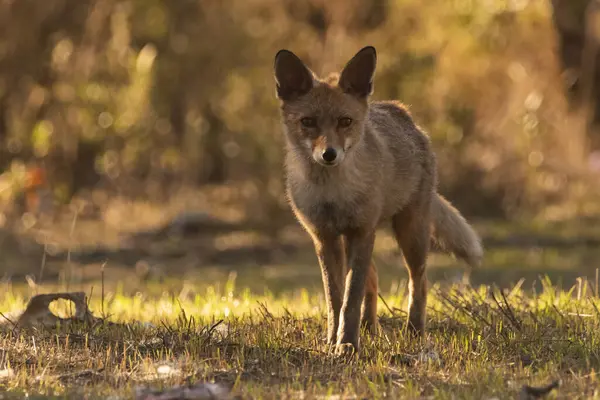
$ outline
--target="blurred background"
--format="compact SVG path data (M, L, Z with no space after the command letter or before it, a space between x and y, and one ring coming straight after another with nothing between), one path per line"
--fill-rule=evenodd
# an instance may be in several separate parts
M312 247L291 214L283 192L283 142L272 69L274 54L281 48L289 48L305 60L318 75L337 70L364 45L374 45L378 51L375 99L399 99L408 105L417 123L430 134L439 159L440 191L456 204L482 234L489 252L484 268L473 276L479 282L511 282L548 273L564 279L594 273L600 265L600 81L600 2L596 0L461 0L426 2L418 0L61 0L0 0L0 271L5 281L54 282L85 284L103 277L133 290L150 281L162 284L178 277L210 284L235 277L254 290L283 291L300 287L320 287L320 273ZM402 280L401 259L389 234L384 231L378 240L376 260L383 274ZM433 255L431 277L445 280L463 267L445 255Z

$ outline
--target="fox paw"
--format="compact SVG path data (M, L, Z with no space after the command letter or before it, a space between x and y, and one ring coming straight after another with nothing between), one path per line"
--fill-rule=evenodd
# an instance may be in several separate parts
M332 353L335 350L336 346L336 339L334 338L329 338L325 337L327 338L322 338L321 341L325 346L325 349L326 347L328 353Z
M341 343L336 345L335 350L335 354L336 356L345 360L348 360L357 355L357 351L354 345L350 343Z

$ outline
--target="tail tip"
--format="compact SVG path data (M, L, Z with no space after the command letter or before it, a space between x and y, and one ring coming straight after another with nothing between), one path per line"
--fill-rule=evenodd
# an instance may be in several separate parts
M473 268L478 268L482 265L484 257L484 250L480 240L479 239L473 242L471 247L467 253L467 261L469 265Z

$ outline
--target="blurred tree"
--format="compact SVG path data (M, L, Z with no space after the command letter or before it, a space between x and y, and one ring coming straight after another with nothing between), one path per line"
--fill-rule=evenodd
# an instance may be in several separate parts
M24 192L23 171L30 161L39 162L56 199L67 202L74 193L101 187L109 193L165 201L181 186L222 186L223 201L242 203L247 215L279 227L291 219L283 191L283 143L272 74L273 56L281 48L290 48L310 64L318 75L338 70L360 47L371 44L379 48L375 98L398 98L407 103L417 122L429 132L438 155L442 189L468 213L511 216L568 203L578 195L588 152L585 135L566 110L555 45L553 21L559 32L560 62L577 77L588 76L592 63L584 26L591 32L600 24L589 24L595 0L507 2L503 0L438 2L375 0L219 0L50 0L43 2L23 0L0 2L0 186ZM583 85L580 78L573 80L577 98L597 99L599 78L594 85ZM0 203L15 196L4 190Z
M586 109L587 119L589 126L589 133L592 139L592 146L596 149L600 149L600 0L552 0L553 12L553 20L558 33L559 41L560 57L566 83L569 90L571 103L576 107Z

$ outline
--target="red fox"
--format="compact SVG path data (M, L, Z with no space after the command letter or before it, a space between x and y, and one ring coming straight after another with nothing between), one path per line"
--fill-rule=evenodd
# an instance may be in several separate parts
M321 269L328 311L327 342L335 347L336 354L358 353L361 322L371 333L377 330L378 277L372 258L376 230L380 222L390 221L409 272L408 328L419 336L424 331L427 292L426 261L431 239L473 267L480 265L484 253L480 238L457 210L436 191L437 177L436 160L427 135L416 125L403 105L394 101L370 101L376 64L376 49L369 46L362 49L346 64L341 73L320 80L292 51L281 50L276 54L274 66L277 96L280 100L281 117L286 139L286 184L289 201L297 218L312 239Z

